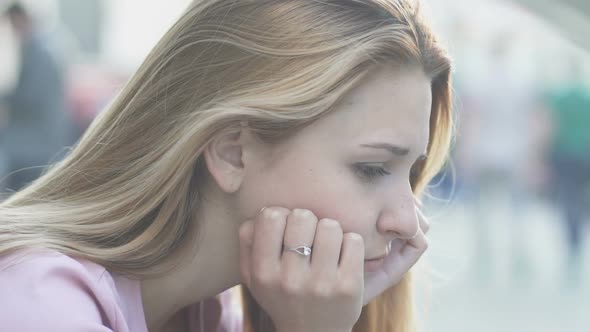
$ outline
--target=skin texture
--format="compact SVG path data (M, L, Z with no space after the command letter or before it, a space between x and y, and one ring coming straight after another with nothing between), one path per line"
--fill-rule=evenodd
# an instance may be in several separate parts
M279 205L289 209L300 208L310 209L318 218L331 218L339 221L345 232L359 233L365 241L367 259L385 254L389 240L400 238L410 238L416 234L418 226L414 198L409 181L410 169L420 155L425 154L429 136L429 122L431 102L430 81L417 69L407 69L403 71L387 68L382 71L377 71L347 95L341 106L333 113L306 128L284 146L280 148L278 161L269 166L265 164L265 157L252 160L253 167L247 170L239 195L240 210L245 211L247 215L253 215L263 206ZM393 156L388 150L362 147L358 145L377 142L391 143L410 150L406 156ZM376 177L370 182L357 167L363 164L367 166L384 168L390 175Z
M348 330L359 315L361 306L384 290L396 284L428 247L424 235L428 228L427 222L418 213L409 180L411 169L415 162L425 154L428 142L431 101L430 79L417 67L384 66L375 69L341 101L335 111L302 130L280 146L269 146L255 140L246 126L236 133L221 135L213 140L204 153L210 178L204 191L205 203L200 213L199 248L186 246L178 253L186 258L184 264L166 276L142 281L143 300L149 327L160 328L179 309L239 283L245 283L282 330ZM314 245L312 257L303 257L291 252L282 253L282 243L288 246ZM363 260L387 255L379 271L363 272ZM334 310L325 322L314 316L312 311L332 306ZM361 144L387 143L400 147L393 153L387 149L361 146ZM292 326L293 312L307 319L308 326ZM313 287L319 277L325 287ZM317 262L321 258L325 264L313 264L314 256ZM259 213L263 206L269 211ZM341 318L351 316L350 322Z

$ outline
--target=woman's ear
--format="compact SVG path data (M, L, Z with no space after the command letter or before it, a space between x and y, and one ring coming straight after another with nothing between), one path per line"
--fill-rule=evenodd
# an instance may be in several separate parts
M231 131L220 133L212 139L203 152L208 170L220 189L227 193L235 193L239 188L243 181L245 173L245 168L243 160L244 150L249 141L245 138L247 129L242 126Z

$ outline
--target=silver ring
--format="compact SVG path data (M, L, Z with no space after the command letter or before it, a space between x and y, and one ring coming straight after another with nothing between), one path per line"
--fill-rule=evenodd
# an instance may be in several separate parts
M284 247L284 250L287 251L292 251L298 254L303 256L307 256L311 255L312 249L311 247L303 245L300 246L292 248Z

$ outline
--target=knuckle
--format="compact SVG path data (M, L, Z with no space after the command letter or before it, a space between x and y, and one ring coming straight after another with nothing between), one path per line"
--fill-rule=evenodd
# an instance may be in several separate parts
M272 285L275 283L275 279L272 273L267 272L269 271L261 270L257 270L252 276L252 282L257 285L261 286L265 286L267 287Z
M307 209L301 209L297 208L292 211L292 215L295 219L300 220L315 220L316 218L312 211L311 211Z
M244 227L239 228L238 237L240 241L240 242L244 242L249 239L248 233L246 231Z
M276 214L276 211L271 208L266 208L261 214L260 222L264 222L270 220L272 220Z
M280 219L285 217L288 215L289 211L288 209L280 207L268 207L263 210L261 214L264 220L271 220Z
M344 233L344 238L349 244L358 248L359 250L362 249L364 250L364 243L363 239L359 234L355 233L346 233L345 235Z
M290 296L300 296L302 293L303 289L303 285L300 281L288 276L285 276L281 279L280 283L280 287L283 293Z
M326 298L330 297L334 293L333 288L334 290L334 283L322 282L315 282L312 287L311 290L312 294L316 297L321 298Z
M357 282L351 278L344 278L338 287L338 293L342 296L348 298L352 298L358 296L360 292L360 289Z
M338 221L331 219L330 219L325 218L320 220L318 226L324 229L334 231L342 231L342 229L340 224Z
M285 223L286 221L286 214L279 210L268 208L269 209L265 209L262 213L261 218L258 222L262 225L271 225L269 224L275 225L278 223Z

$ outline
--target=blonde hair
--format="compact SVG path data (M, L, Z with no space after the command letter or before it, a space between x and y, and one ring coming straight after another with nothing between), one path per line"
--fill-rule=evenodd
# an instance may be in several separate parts
M110 269L134 275L149 275L157 272L163 263L186 240L187 229L199 226L195 216L200 204L202 181L208 175L201 154L212 138L221 132L235 130L244 120L264 142L278 143L331 111L339 100L376 65L385 63L420 66L432 80L433 100L428 158L416 167L415 177L411 179L415 192L419 193L444 163L452 134L450 61L420 17L418 7L409 0L195 0L152 51L109 108L99 115L70 154L31 185L0 204L0 254L27 248L47 248L94 261ZM413 320L409 277L365 307L354 331L410 331ZM245 289L246 331L270 321ZM257 331L274 331L271 322Z

